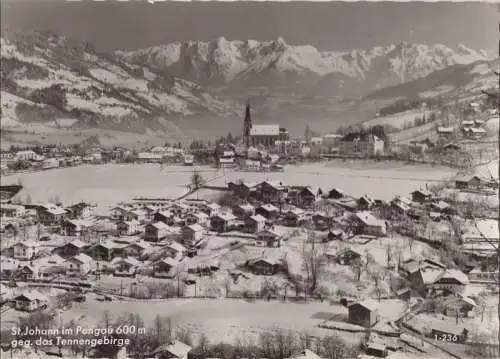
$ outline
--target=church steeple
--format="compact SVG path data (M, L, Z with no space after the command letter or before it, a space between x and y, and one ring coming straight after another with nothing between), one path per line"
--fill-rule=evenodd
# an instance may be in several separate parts
M247 101L245 113L245 116L243 130L243 138L244 144L247 148L249 147L250 137L250 130L252 126L251 120L250 105L248 101Z

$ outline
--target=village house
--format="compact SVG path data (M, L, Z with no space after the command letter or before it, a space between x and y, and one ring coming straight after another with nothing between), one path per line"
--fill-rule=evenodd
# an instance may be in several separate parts
M202 212L196 212L192 213L189 213L185 218L186 225L197 224L198 224L203 227L207 227L209 224L209 217L206 213Z
M57 205L53 204L46 204L38 207L37 213L39 221L43 224L47 226L56 225L60 225L67 215L67 213L65 209Z
M149 213L144 209L140 208L138 209L134 209L130 211L130 216L131 214L132 219L137 221L141 224L143 224L147 221Z
M137 241L129 244L122 248L121 251L122 254L128 257L131 257L140 258L146 249L150 248L150 244L146 242L141 241Z
M220 214L221 210L221 206L216 203L208 203L201 206L201 211L207 214L210 218Z
M444 271L443 269L435 266L426 265L428 266L418 266L414 268L409 269L408 277L407 277L410 282L412 287L420 291L425 292L435 281Z
M75 239L55 249L55 252L59 254L61 256L65 258L74 256L86 250L89 246L89 244L78 239Z
M351 323L362 326L367 328L372 327L379 321L380 317L378 309L378 304L373 300L368 298L362 301L351 304L348 308L348 321Z
M453 127L449 127L439 126L437 129L437 133L439 137L444 139L448 139L452 137L454 133L454 129Z
M68 236L74 236L78 237L82 235L86 232L88 233L92 226L92 222L86 220L78 219L65 219L61 224L61 234Z
M231 231L234 227L236 222L236 218L233 214L229 213L221 213L216 215L211 218L211 229L217 232L222 233Z
M166 245L165 248L165 254L169 257L180 261L188 251L186 247L176 241L172 241Z
M5 203L7 204L2 204L0 207L0 213L1 217L5 217L16 218L22 217L27 213L25 207L21 205L9 204Z
M278 259L264 258L258 258L256 259L252 259L247 261L245 266L255 275L276 275L279 271L281 267L281 263Z
M257 191L260 197L260 200L266 203L283 203L286 197L287 188L282 182L278 181L264 181L258 185Z
M265 229L255 234L257 235L256 236L256 241L257 245L261 246L274 247L281 247L281 241L283 240L283 236L275 230L273 229Z
M191 224L193 225L188 225L183 227L182 232L182 241L185 245L190 246L194 246L198 244L204 237L204 228L198 224Z
M121 221L117 222L116 226L118 234L118 235L123 236L131 236L140 233L140 228L141 226L138 220L133 219L129 221Z
M351 133L346 135L340 140L339 147L339 153L346 155L357 155L368 156L383 155L384 153L385 144L383 140L376 136L372 134L364 133Z
M245 203L247 204L241 204L234 206L232 212L235 217L240 220L244 220L246 218L254 215L255 213L255 208L251 204Z
M92 246L87 249L87 254L95 260L98 261L111 261L114 256L116 252L116 249L114 243L107 241L109 242L103 242L96 244Z
M328 230L331 219L327 214L323 212L317 211L318 212L314 212L311 218L313 222L315 229L320 230Z
M344 197L345 195L343 191L337 188L333 188L328 192L328 196L326 196L330 199L339 199Z
M285 213L284 218L284 222L286 226L295 227L299 226L304 223L307 222L307 216L305 212L305 211L300 208L294 207L296 208L292 208Z
M111 263L114 269L113 274L114 276L133 277L136 275L138 269L141 264L136 258L132 257L127 257L123 258L115 258Z
M364 195L358 199L358 209L363 211L371 209L375 204L375 200L369 196L368 195Z
M13 258L19 260L31 260L35 255L37 253L38 245L35 241L29 240L21 242L18 242L12 246L13 250Z
M448 291L454 293L460 293L464 291L465 287L469 284L469 280L466 274L456 269L449 269L442 273L432 282L431 288L434 290L443 290Z
M38 259L36 265L38 272L38 278L50 278L57 275L63 275L66 273L65 262L64 258L56 254L52 254L52 255Z
M319 198L320 190L315 188L309 187L303 187L297 194L297 205L301 207L310 207L315 203L316 203Z
M454 214L455 212L454 208L447 203L441 200L436 202L431 203L430 207L431 211L432 211L443 214L450 215Z
M192 348L188 345L181 342L177 340L170 343L162 345L157 348L151 353L148 356L154 357L156 359L188 359L188 355Z
M81 218L85 218L89 217L93 215L93 208L91 205L84 202L82 202L66 207L66 209L69 218L74 219Z
M14 298L16 310L28 312L32 312L38 310L46 308L48 303L48 299L46 296L35 290L29 291L23 293L19 295Z
M154 277L163 278L174 278L176 275L176 268L177 268L179 264L177 260L176 260L172 258L168 257L163 259L162 259L157 262L153 265L153 275Z
M121 207L115 207L110 210L110 217L112 220L119 221L131 221L132 219L136 219L136 218L135 214L131 213L129 209Z
M266 218L258 214L246 218L245 221L245 225L247 232L252 233L256 233L261 231L264 230L266 222Z
M454 294L456 295L451 295L443 299L444 309L443 314L447 316L456 317L468 317L472 315L477 306L476 302L472 299L468 297L464 296L460 294Z
M232 188L233 193L239 197L247 200L251 197L255 197L256 191L257 191L258 183L256 182L248 182L242 181L242 182L238 184L234 184L233 189ZM258 163L260 168L260 162L255 161L253 161Z
M431 192L427 190L416 190L411 193L412 197L412 201L418 203L425 203L431 200L433 196Z
M21 161L33 161L39 159L40 156L35 152L31 150L26 150L22 151L18 151L15 156L16 160Z
M170 233L169 226L163 222L154 222L156 223L151 223L146 225L144 239L147 241L154 242L158 242L166 238L167 238Z
M269 204L264 204L258 207L255 211L256 215L260 215L265 218L269 221L273 221L278 218L279 214L279 208L278 208L273 205L268 203Z
M387 231L386 228L386 223L382 220L378 219L371 214L373 213L366 211L356 213L351 217L356 224L356 228L355 232L358 234L370 235L375 236L385 236Z
M89 256L83 253L77 255L70 258L66 260L66 270L68 275L72 276L83 276L87 275L90 271L94 269L94 260Z
M173 213L169 210L166 210L155 213L153 216L153 221L156 222L162 222L166 224L170 223L173 216Z
M38 279L38 272L33 265L22 265L16 269L16 278L18 278L24 280L34 280Z

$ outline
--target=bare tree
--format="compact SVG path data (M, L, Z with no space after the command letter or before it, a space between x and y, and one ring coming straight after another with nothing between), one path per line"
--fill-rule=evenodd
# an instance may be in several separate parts
M320 247L316 243L316 237L313 229L311 223L307 227L307 235L308 239L303 245L302 255L303 263L303 268L306 274L306 289L309 294L313 293L317 287L319 277L324 265L324 254Z
M198 190L205 184L205 180L199 171L195 171L191 177L191 190L196 191L197 195L197 199L199 199L198 196Z

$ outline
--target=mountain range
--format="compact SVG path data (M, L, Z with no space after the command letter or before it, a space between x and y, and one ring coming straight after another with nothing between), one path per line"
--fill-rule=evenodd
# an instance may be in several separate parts
M298 46L290 45L281 37L273 41L230 41L222 37L210 42L194 41L178 42L132 51L118 51L112 54L99 52L91 44L44 32L25 34L6 33L1 39L1 92L2 127L16 128L32 122L74 128L97 128L142 133L163 131L184 126L193 128L199 131L240 128L244 101L251 97L261 99L252 103L253 110L264 120L280 118L283 125L303 127L304 115L312 122L317 118L328 124L335 118L336 122L350 121L361 116L358 109L344 105L347 100L367 101L441 94L448 92L476 90L480 87L494 83L489 68L492 63L485 54L460 45L453 49L443 45L428 45L403 43L345 52L321 51L310 45ZM376 107L369 107L366 113L370 117L376 112Z
M338 84L339 88L345 87L344 95L348 93L347 88L357 83L362 85L364 91L396 85L426 76L433 72L455 65L460 65L487 60L485 51L478 52L459 44L455 50L441 44L429 45L402 43L376 47L367 50L355 49L349 52L322 51L310 45L300 46L290 45L281 37L273 41L230 41L222 37L210 42L194 41L178 42L126 52L117 50L116 55L129 62L167 72L171 75L180 77L207 85L217 85L238 84L242 89L251 86L276 86L299 84L325 84L329 81Z

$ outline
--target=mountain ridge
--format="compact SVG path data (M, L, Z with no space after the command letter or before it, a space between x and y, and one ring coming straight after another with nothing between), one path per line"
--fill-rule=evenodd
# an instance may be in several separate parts
M208 85L222 85L236 83L252 84L289 83L287 76L294 81L314 81L332 74L340 74L357 81L371 82L369 88L390 86L423 77L433 72L452 65L465 64L487 59L484 52L477 52L460 43L455 50L441 44L427 45L404 42L383 46L376 46L370 49L354 49L350 51L321 51L310 45L289 45L282 36L270 41L244 40L227 40L224 36L211 41L182 41L130 51L118 51L114 53L119 57L135 64L144 64L160 70L168 71L170 74ZM260 77L263 81L253 81Z

